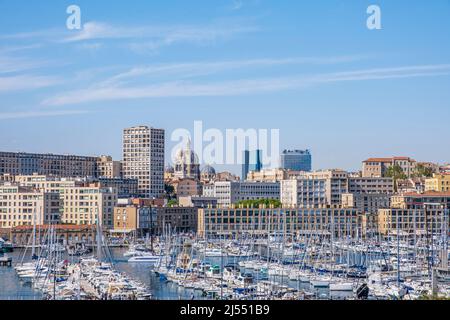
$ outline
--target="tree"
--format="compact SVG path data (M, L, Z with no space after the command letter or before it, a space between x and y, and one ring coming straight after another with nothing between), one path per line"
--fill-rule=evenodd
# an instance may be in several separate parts
M391 166L387 169L386 176L392 178L393 178L394 182L401 179L407 179L407 177L402 168L398 165L393 165L395 166Z
M415 177L424 178L428 178L433 176L433 169L429 167L426 167L422 164L418 164L415 171L414 175Z
M395 191L399 190L398 189L398 185L397 184L398 180L402 180L407 179L407 177L402 168L398 165L393 165L395 166L392 166L387 169L386 176L392 178L393 180Z
M173 207L178 206L178 201L176 199L172 199L168 201L167 206L169 207Z
M165 193L168 200L169 198L169 200L175 197L176 197L175 192L175 190L173 186L171 185L165 184Z

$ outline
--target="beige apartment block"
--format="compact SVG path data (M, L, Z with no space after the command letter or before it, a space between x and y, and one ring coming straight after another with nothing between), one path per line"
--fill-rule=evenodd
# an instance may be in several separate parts
M102 224L105 228L113 228L113 214L114 208L117 202L117 190L110 188L104 188L96 186L98 187L71 187L62 189L59 191L61 199L63 200L63 209L61 219L62 223L80 225L91 225L97 223L97 218L100 217Z
M96 171L98 157L91 157L71 155L39 154L7 152L0 152L0 174L23 175L30 175L34 173L45 175L53 175L61 177L77 177L96 176L97 172Z
M114 231L119 232L126 234L137 230L138 226L138 207L134 205L130 205L126 206L118 206L114 208Z
M445 221L444 214L447 209L436 207L429 207L431 208L413 209L399 209L395 208L389 209L380 209L378 215L378 231L383 235L415 235L441 235L442 233ZM448 223L444 230L448 230Z
M111 156L102 156L98 158L97 165L97 172L98 170L97 176L101 178L117 178L122 176L122 165L120 161L114 161Z
M56 223L60 223L60 214L61 202L58 193L47 191L37 190L32 188L15 185L8 183L0 186L0 228L11 228L19 226L24 226L36 224L37 225Z
M104 187L100 184L89 184L78 180L66 178L49 177L42 175L33 175L29 176L16 176L15 181L22 186L35 188L44 192L58 193L61 200L61 223L80 225L96 223L98 214L102 217L101 223L106 227L112 227L113 223L113 209L117 201L118 195L117 189L108 187Z
M433 177L425 180L425 191L429 191L446 192L450 191L450 174L434 174Z
M281 181L281 191L280 198L283 205L290 206L298 206L302 207L324 205L339 205L341 202L342 194L348 193L348 174L346 171L338 170L323 170L325 171L306 172L298 176L294 179Z
M199 181L194 179L189 178L185 178L183 179L177 179L173 180L170 184L174 187L174 190L177 195L177 197L196 196L200 195L202 192L202 187Z
M73 178L61 178L54 176L50 176L35 174L31 175L18 175L14 177L14 182L22 186L32 187L32 188L49 190L52 191L58 191L63 188L74 187L81 184L81 182Z
M267 235L280 234L297 235L301 236L313 234L331 237L333 232L335 238L344 238L348 236L355 236L361 234L362 221L360 212L353 208L344 208L337 206L316 206L318 207L304 208L293 207L291 208L239 208L235 207L225 208L221 207L215 208L203 208L199 209L198 218L198 235L202 237L234 236L246 233L253 235L262 236Z
M252 182L279 182L283 180L287 180L288 178L288 170L284 169L263 169L263 170L256 172L258 171L250 171L247 176L247 181Z
M363 177L385 177L389 167L397 165L400 166L407 177L411 177L414 172L415 172L417 164L415 160L408 157L394 157L390 158L370 158L364 161L363 162L363 169L362 171Z

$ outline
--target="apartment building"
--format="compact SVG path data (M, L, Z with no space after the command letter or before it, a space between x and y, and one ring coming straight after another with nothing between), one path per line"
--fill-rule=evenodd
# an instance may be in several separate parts
M425 180L425 191L448 192L450 192L450 174L433 174L433 177Z
M374 193L370 193L366 194L362 193L361 194L355 193L342 194L342 206L346 208L356 208L360 212L366 214L376 214L379 209L385 209L390 208L391 195L386 194Z
M114 208L117 202L117 190L110 188L105 188L97 186L91 186L89 187L81 186L59 189L60 198L63 200L63 209L61 217L61 222L66 224L85 225L89 225L96 224L98 218L101 219L102 226L106 228L113 228L113 214Z
M341 195L348 192L348 173L341 170L325 170L308 173L304 173L291 180L285 180L281 182L281 201L284 206L300 206L337 205L341 204Z
M381 235L395 235L399 234L404 236L411 235L433 235L438 236L448 233L449 228L448 209L437 207L430 207L425 209L423 208L399 209L395 208L379 210L378 217L378 230Z
M213 197L197 196L187 196L183 197L178 197L180 207L193 207L200 208L213 207L217 207L217 198Z
M164 193L164 161L165 139L165 131L162 129L157 129L146 126L131 127L123 130L123 161L122 165L123 175L126 178L138 180L138 190L140 197L149 198L158 197Z
M324 179L304 179L287 180L281 181L280 199L284 207L305 207L329 204L329 200L327 197L327 181Z
M397 193L401 194L414 192L417 193L421 193L425 192L425 178L414 177L412 178L404 179L400 179L396 181L397 189Z
M391 198L391 208L410 209L418 209L435 207L439 207L450 208L450 192L443 192L429 191L424 193L418 193L414 192L410 193L406 193L402 195L396 195Z
M198 226L198 235L202 237L215 237L224 236L232 238L246 233L254 235L265 236L273 234L287 234L303 236L307 235L326 236L330 237L334 231L334 237L341 238L349 236L355 237L361 233L361 216L355 208L341 208L337 206L321 206L313 208L286 208L282 209L264 208L238 208L234 207L228 208L207 208L199 209Z
M91 157L71 155L39 154L7 152L0 152L0 174L23 175L31 175L35 173L42 175L53 175L61 177L83 177L90 176L94 177L98 175L97 168L98 157Z
M115 178L101 178L95 179L92 183L96 184L101 187L106 188L112 188L117 190L118 198L131 198L138 197L139 194L138 189L138 179L129 179L117 177Z
M122 165L120 161L114 161L111 156L100 156L97 161L97 177L102 178L118 178L122 177Z
M91 183L81 179L50 177L42 175L32 175L30 176L16 176L15 181L22 186L31 187L46 192L58 193L62 202L61 213L60 219L62 223L81 225L86 224L96 224L98 214L102 217L102 225L108 228L112 227L113 223L113 210L118 198L118 189L103 186L99 183Z
M362 173L363 177L385 177L389 167L398 165L409 179L415 171L417 166L417 162L415 160L408 157L393 157L391 158L370 158L364 161L363 162L363 168Z
M10 183L6 183L0 186L0 228L10 228L29 225L55 224L61 222L60 215L61 201L58 193L49 191L38 190L33 188L15 185Z
M247 176L247 181L252 182L279 182L283 180L287 180L288 178L288 170L284 169L264 169L260 171L250 171Z
M189 178L185 178L183 179L175 179L170 182L170 185L174 187L174 191L179 199L179 197L192 196L201 195L202 193L202 186L198 180Z
M32 188L48 190L57 192L60 189L71 187L74 187L82 184L81 179L67 178L62 178L55 176L51 176L35 174L30 175L19 175L14 177L14 182L22 186L32 187Z
M238 202L246 200L275 199L280 200L280 182L251 182L247 181L243 182L221 181L214 182L214 190L212 197L217 198L217 204L224 206L229 206Z
M177 232L188 233L197 231L198 222L197 218L198 214L198 209L193 207L156 207L157 217L157 221L156 234L163 234L164 230L171 230Z
M394 183L392 178L372 177L349 177L349 190L348 188L349 193L360 194L394 194Z
M110 232L117 234L126 235L132 233L140 237L144 237L148 234L154 234L157 226L157 207L164 205L161 202L148 199L134 198L136 199L119 199L119 200L114 209L114 227Z

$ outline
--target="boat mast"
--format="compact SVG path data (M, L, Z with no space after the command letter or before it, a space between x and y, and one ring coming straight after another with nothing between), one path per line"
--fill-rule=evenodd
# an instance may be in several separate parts
M400 286L400 236L399 231L400 233L399 222L399 212L397 212L397 221L396 225L397 229L397 283L398 289Z
M441 226L443 241L442 255L441 262L441 266L444 270L448 270L448 208L443 206L442 205L443 215L443 222L441 222Z
M32 242L32 259L35 259L36 253L35 254L36 238L36 209L34 209L33 212L33 225Z
M96 236L97 242L97 258L100 263L101 261L101 250L102 238L101 240L102 235L101 230L100 213L97 206L96 211L96 228L97 238Z

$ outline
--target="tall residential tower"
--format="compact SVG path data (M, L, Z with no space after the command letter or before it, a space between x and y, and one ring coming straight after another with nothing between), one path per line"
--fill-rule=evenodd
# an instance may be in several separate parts
M124 178L131 178L138 179L138 191L140 196L147 198L159 197L164 191L164 163L165 141L165 131L162 129L157 129L146 126L140 126L124 129L123 136L123 172Z

